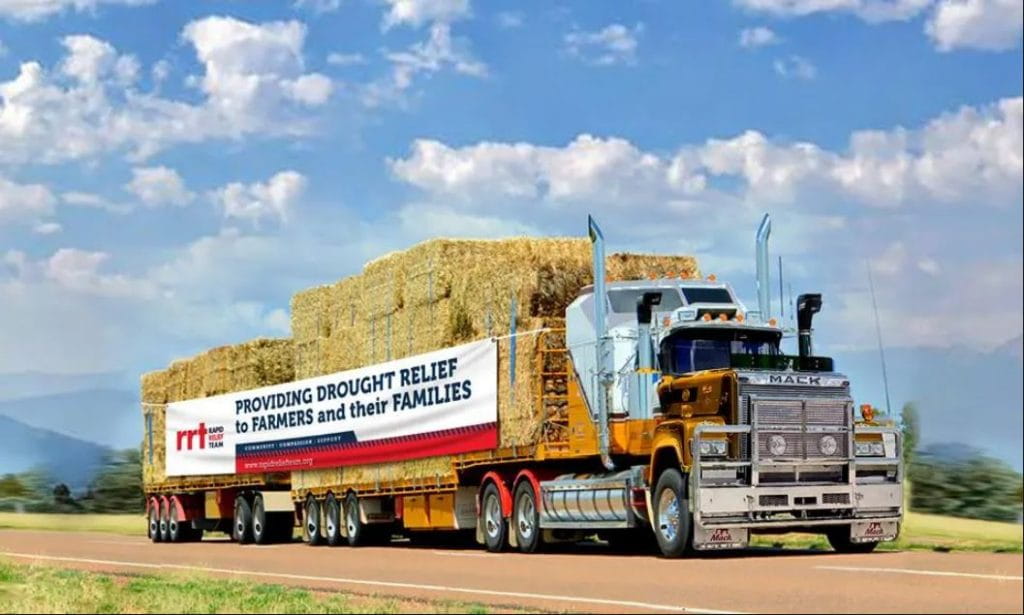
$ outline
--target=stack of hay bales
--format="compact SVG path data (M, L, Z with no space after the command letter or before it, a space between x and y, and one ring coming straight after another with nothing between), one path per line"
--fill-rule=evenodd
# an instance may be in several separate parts
M549 328L564 329L564 311L583 286L592 283L591 244L587 239L516 239L500 240L431 240L367 263L362 273L331 284L311 288L294 295L291 304L293 337L296 351L296 378L307 378L384 362L488 337L508 334L513 317L519 333ZM538 343L553 348L564 348L564 341L536 334L519 336L516 345L516 374L510 375L511 341L499 340L499 426L501 447L536 444L547 434L541 399L543 393L566 392L566 380L545 383L546 391L535 377ZM293 472L293 489L372 484L391 480L452 479L453 468L450 456L394 463ZM645 279L651 276L695 277L699 275L694 258L613 253L605 265L612 280Z
M147 491L164 488L187 489L214 482L239 479L247 484L266 484L266 475L250 475L239 477L207 476L167 477L165 471L165 447L166 403L212 396L292 381L295 377L293 344L290 339L257 339L241 344L215 348L191 358L174 361L167 369L145 373L141 379L141 397L144 415L150 417L153 439L151 444L148 435L144 432L143 453L143 481ZM152 445L152 464L149 460Z

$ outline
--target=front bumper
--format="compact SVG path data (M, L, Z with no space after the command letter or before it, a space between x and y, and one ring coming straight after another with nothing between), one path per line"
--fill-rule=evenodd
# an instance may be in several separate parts
M840 482L797 484L758 484L757 460L737 461L701 460L697 444L703 434L731 434L742 436L751 432L750 426L701 425L695 432L693 449L695 453L690 476L690 504L695 524L695 545L706 543L705 549L715 542L728 542L735 546L747 541L751 532L770 531L776 528L811 529L845 525L850 527L853 540L865 542L895 539L903 516L902 462L898 456L883 458L855 458L847 460L847 480ZM872 427L857 431L891 434L897 444L899 435L895 428ZM747 479L728 480L730 475Z

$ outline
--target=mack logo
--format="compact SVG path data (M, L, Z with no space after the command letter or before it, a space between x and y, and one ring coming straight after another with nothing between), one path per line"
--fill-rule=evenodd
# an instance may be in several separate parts
M717 528L711 535L709 541L713 543L718 542L733 542L730 530L726 528Z
M868 526L864 532L864 536L880 536L884 535L884 530L879 522L871 522Z
M769 384L789 384L810 385L821 386L821 377L817 376L797 375L769 375Z

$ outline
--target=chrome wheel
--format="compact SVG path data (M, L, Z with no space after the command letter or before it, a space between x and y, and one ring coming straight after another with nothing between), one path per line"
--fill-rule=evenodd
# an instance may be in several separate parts
M535 530L534 521L536 514L535 506L532 498L527 493L523 493L518 500L516 508L518 530L522 539L529 541L532 537Z
M485 530L488 536L493 539L498 538L502 528L502 517L500 501L496 495L490 494L485 503Z
M664 489L660 495L658 505L658 529L666 541L671 542L675 540L679 532L680 518L680 510L678 498L674 492L670 489Z
M353 501L348 503L345 510L347 532L350 537L357 535L359 529L358 524L359 521L357 504Z

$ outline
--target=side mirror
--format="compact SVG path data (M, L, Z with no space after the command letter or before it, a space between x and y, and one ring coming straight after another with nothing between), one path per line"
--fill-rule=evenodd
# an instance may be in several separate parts
M644 325L650 324L652 319L652 306L660 305L662 296L662 292L645 292L641 297L637 299L637 319L639 324Z

